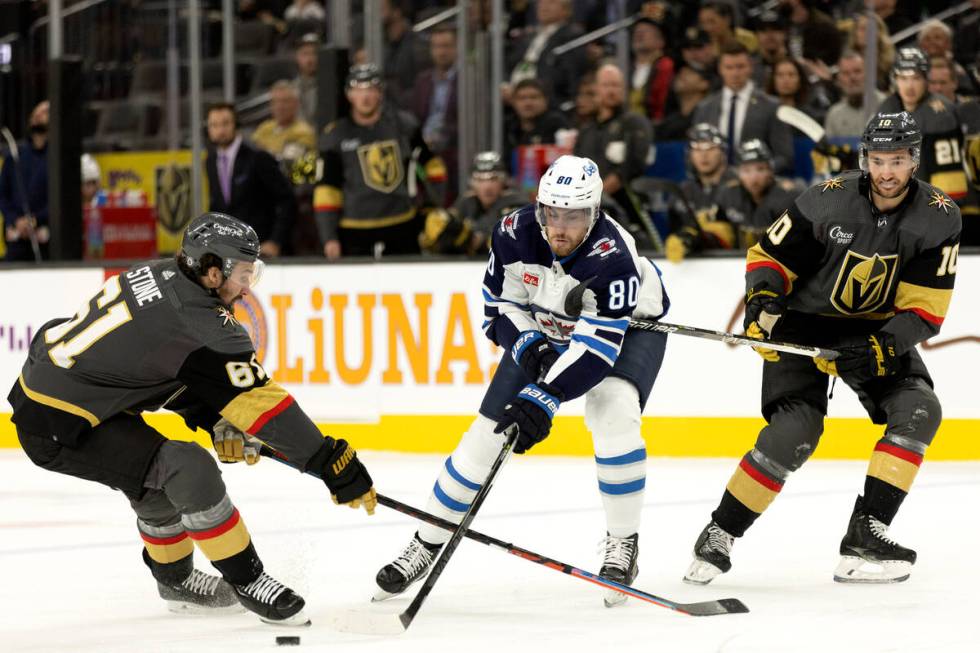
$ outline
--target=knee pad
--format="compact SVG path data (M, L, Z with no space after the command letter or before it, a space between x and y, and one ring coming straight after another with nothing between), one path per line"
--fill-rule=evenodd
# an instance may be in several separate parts
M918 449L915 443L919 443L922 448L921 453L932 441L942 420L942 409L938 397L926 381L918 377L913 377L905 380L887 404L888 418L885 439L893 441L900 446L914 451Z
M781 401L772 414L768 425L761 432L753 451L760 457L758 461L763 464L767 461L785 469L786 473L796 471L812 454L822 434L824 414L818 409L805 401L791 399ZM773 472L778 471L778 467L774 467Z
M168 441L161 446L147 476L149 482L152 477L152 486L162 489L171 503L182 514L192 513L215 505L220 502L225 495L225 487L216 463L210 453L195 443Z
M616 377L607 377L586 394L585 422L592 434L597 455L602 457L619 455L629 450L644 446L640 433L641 415L638 390L630 381Z

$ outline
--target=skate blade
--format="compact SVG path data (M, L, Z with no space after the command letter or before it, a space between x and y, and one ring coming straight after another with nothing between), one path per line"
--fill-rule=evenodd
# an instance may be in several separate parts
M604 606L607 608L613 608L624 604L628 598L626 594L615 591L606 591L604 594Z
M239 614L247 611L245 607L238 603L226 606L214 607L204 606L188 602L173 600L166 601L168 610L174 614L187 615L203 615Z
M696 585L707 585L716 577L724 572L716 566L704 560L695 559L689 567L683 579L685 583Z
M334 629L343 632L359 634L380 635L398 635L404 633L406 629L399 613L361 610L347 610L334 614L331 618L331 624Z
M311 622L303 610L301 610L290 617L284 619L276 620L263 617L259 617L261 621L269 625L295 627L306 627L311 626Z
M869 584L882 584L903 582L909 578L912 564L904 561L870 561L856 556L843 556L834 573L834 581L842 583Z
M390 593L380 588L378 588L375 593L371 598L371 602L374 603L382 602L395 597L399 596L405 592Z

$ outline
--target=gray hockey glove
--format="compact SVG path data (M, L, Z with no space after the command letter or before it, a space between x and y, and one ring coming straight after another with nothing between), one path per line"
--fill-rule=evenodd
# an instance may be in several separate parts
M253 465L258 462L260 457L261 441L248 434L243 432L223 417L213 428L213 443L215 451L220 461L224 463L236 463L244 460L248 465Z

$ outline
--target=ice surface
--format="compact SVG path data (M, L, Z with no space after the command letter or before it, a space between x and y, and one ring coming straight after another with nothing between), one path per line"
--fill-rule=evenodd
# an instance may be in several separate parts
M241 511L268 571L304 595L313 627L299 630L263 625L251 614L212 617L175 616L167 612L143 563L134 518L123 496L100 486L36 469L20 451L0 451L0 652L244 652L276 649L276 635L301 635L301 651L390 651L428 653L458 648L469 651L663 651L778 652L979 651L977 543L980 539L980 463L926 463L890 534L920 554L907 583L879 586L842 585L831 582L839 541L864 476L865 463L811 461L788 482L781 496L733 550L734 569L703 589L681 583L695 537L707 521L737 461L653 458L649 460L638 588L681 602L737 596L751 608L751 614L692 618L633 599L618 609L604 609L599 587L466 540L462 544L408 632L395 638L352 635L331 630L331 617L348 608L400 612L408 598L370 606L374 573L401 550L415 528L406 517L381 507L374 517L333 505L321 483L268 459L256 467L221 466L232 498ZM594 572L599 568L597 547L605 527L590 459L516 457L502 473L474 525L477 530ZM421 508L442 462L441 456L361 452L381 492Z

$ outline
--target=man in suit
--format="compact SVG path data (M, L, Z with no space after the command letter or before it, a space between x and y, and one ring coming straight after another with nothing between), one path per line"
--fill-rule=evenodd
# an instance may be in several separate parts
M505 99L509 99L509 90L525 79L535 78L547 84L552 106L557 107L574 98L578 80L584 73L587 66L584 48L577 48L560 56L554 56L553 49L581 35L582 31L578 26L568 22L572 14L572 0L538 0L536 7L537 29L525 39L517 42L507 63L511 71L509 88L505 91Z
M734 41L723 48L718 64L718 69L723 85L721 90L710 95L697 106L692 120L694 124L705 122L716 125L726 139L729 155L729 162L733 163L734 153L740 143L757 138L766 143L773 153L776 173L791 173L793 165L793 145L791 128L776 117L777 101L757 89L752 81L752 60L746 48Z
M209 107L207 118L208 135L213 147L209 149L206 165L209 185L210 211L229 214L249 224L256 230L261 243L260 250L263 257L278 257L289 244L297 210L296 200L291 186L270 154L245 142L239 133L237 115L233 104L219 103Z

